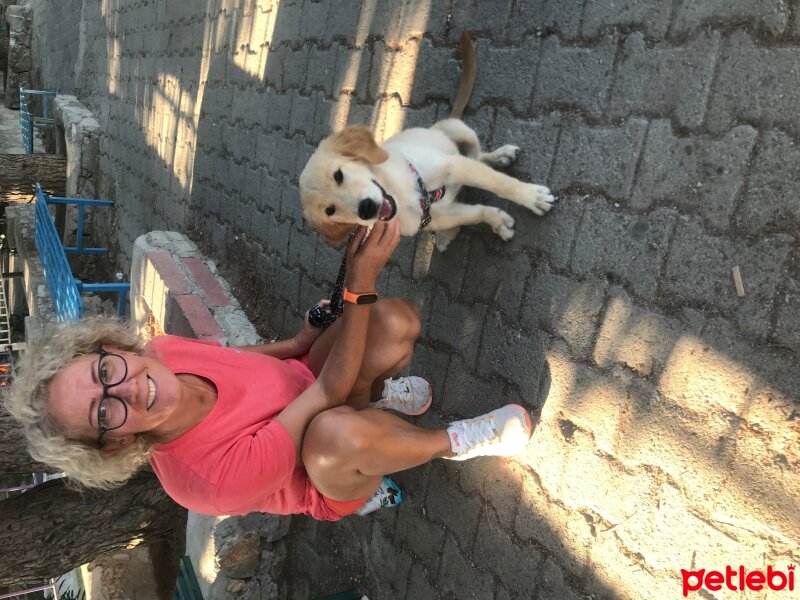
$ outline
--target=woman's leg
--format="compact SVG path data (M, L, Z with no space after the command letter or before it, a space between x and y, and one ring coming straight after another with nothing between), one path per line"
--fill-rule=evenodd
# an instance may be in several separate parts
M380 397L384 379L394 375L407 365L412 356L414 344L420 332L420 321L418 308L400 299L381 299L371 309L364 360L356 382L346 404L356 408L366 408L371 400L376 400ZM332 325L315 341L309 352L309 364L313 373L319 376L342 323L338 322Z
M320 413L310 424L304 437L302 455L304 464L311 481L321 493L335 500L348 501L368 496L376 490L385 474L400 471L424 464L435 458L453 455L446 429L428 430L419 428L390 413L377 409L356 410L347 405Z

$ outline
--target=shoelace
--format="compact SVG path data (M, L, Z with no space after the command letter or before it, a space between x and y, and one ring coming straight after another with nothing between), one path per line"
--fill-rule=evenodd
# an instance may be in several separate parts
M413 397L411 387L409 383L402 379L393 380L389 379L387 385L388 389L387 400L397 399L406 403L413 402Z
M489 416L474 420L456 423L462 438L460 441L460 454L467 450L483 445L492 441L497 438L497 430L494 424L494 416Z

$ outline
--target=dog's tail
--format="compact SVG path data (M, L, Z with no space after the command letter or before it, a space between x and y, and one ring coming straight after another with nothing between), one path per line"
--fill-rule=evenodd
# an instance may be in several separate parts
M462 62L462 76L457 94L453 103L450 117L459 119L462 115L471 95L476 77L476 66L475 49L473 41L468 32L464 31L461 36L460 45L460 51Z

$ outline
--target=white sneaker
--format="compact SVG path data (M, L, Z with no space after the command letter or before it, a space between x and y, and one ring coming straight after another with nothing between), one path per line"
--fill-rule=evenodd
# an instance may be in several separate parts
M403 501L403 495L396 483L388 477L384 477L379 487L370 497L366 502L353 513L359 516L363 516L379 509L400 505Z
M373 408L390 409L411 416L421 415L428 410L432 401L432 392L430 384L423 378L415 376L409 376L396 379L386 379L380 400L369 404Z
M516 404L510 404L478 417L454 422L447 427L451 450L457 455L449 458L453 460L465 460L480 456L512 456L522 453L532 434L532 425L527 410Z

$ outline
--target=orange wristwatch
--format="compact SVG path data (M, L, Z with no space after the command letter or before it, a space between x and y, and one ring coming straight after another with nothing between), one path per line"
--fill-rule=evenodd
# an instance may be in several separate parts
M352 292L346 288L343 289L343 297L344 301L356 304L370 304L376 302L378 298L377 292L357 293Z

